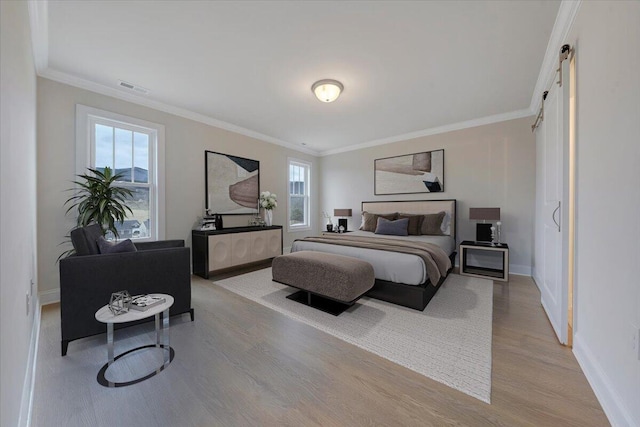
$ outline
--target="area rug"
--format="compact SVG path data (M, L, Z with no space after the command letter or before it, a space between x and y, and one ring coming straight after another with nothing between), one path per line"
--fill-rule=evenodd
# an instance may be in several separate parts
M491 384L491 356L493 281L454 274L450 275L423 312L365 297L338 317L287 299L286 296L297 290L272 281L271 267L215 282L215 284L325 332L485 402L490 404Z

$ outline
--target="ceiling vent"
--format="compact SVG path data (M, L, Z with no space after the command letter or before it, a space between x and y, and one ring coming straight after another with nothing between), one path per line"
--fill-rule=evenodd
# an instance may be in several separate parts
M120 80L119 82L119 86L129 90L132 91L145 95L149 93L149 90L139 86Z

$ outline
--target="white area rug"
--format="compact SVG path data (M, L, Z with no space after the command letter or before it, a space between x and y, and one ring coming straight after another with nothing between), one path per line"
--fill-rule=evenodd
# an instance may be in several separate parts
M361 299L352 307L337 317L284 298L297 290L272 281L271 267L216 282L217 285L323 331L481 400L490 404L491 382L491 356L493 281L451 274L422 313L414 310L366 297Z

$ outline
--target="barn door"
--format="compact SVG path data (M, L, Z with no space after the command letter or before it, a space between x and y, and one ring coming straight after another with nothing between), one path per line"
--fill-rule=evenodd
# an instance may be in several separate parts
M560 342L566 345L570 341L568 332L569 326L568 316L569 306L568 259L567 234L568 206L569 148L569 61L562 62L564 81L562 87L554 83L545 96L543 118L536 130L536 225L534 271L534 278L541 292L541 302Z

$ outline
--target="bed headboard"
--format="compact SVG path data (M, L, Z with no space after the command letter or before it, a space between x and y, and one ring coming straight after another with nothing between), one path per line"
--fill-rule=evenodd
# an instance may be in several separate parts
M361 204L362 211L381 214L386 213L397 212L413 214L431 214L443 211L448 212L451 218L450 227L452 237L457 238L457 227L456 204L456 199L450 199L446 200L424 200L402 201L363 201Z

